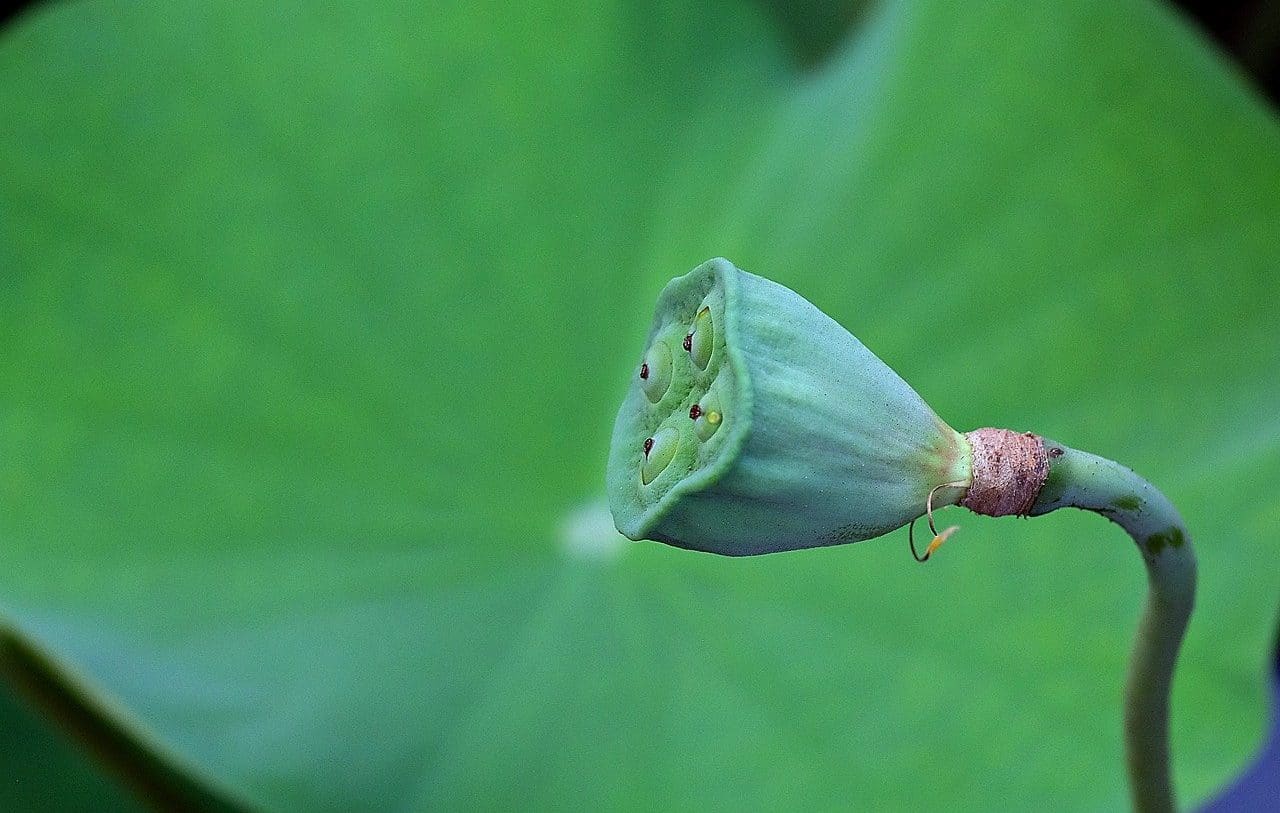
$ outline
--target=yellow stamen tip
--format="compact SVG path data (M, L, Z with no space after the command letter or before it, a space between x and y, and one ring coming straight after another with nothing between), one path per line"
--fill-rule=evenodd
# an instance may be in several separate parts
M927 558L933 554L959 527L954 525L945 529L936 535L927 547L923 557Z

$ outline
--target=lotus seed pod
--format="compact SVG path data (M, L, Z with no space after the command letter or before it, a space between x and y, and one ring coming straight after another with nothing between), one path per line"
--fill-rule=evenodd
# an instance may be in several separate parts
M617 528L630 539L652 539L681 547L729 555L748 555L860 541L887 533L923 514L930 491L945 484L964 483L937 491L934 507L959 501L970 479L972 454L968 441L938 418L918 394L846 330L792 290L716 258L671 281L661 293L647 343L646 363L652 378L660 347L671 348L669 381L655 399L647 379L635 379L615 421L607 473L609 503Z

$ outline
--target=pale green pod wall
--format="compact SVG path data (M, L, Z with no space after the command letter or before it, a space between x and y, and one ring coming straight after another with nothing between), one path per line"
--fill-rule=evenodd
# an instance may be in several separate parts
M618 529L632 539L652 539L683 547L731 555L747 555L865 540L893 530L924 513L926 497L935 486L969 479L970 455L965 439L939 419L917 393L846 330L793 291L717 258L670 282L660 296L644 357L666 359L666 351L652 352L657 342L671 350L670 382L655 401L653 377L668 371L650 370L632 383L615 424L608 470L609 501ZM695 404L714 404L723 420L708 438L705 419L699 432L689 410ZM652 461L645 454L646 438L661 439ZM951 488L934 502L953 502L964 490ZM697 325L700 332L687 350L683 340ZM708 358L706 334L714 333Z

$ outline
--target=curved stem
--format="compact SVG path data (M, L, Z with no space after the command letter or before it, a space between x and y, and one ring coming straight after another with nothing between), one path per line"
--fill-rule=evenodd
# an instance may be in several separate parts
M1149 594L1137 632L1125 694L1125 749L1133 806L1137 811L1173 811L1175 802L1170 772L1169 721L1170 690L1178 651L1193 607L1196 578L1196 561L1188 533L1179 514L1166 497L1132 470L1106 459L1044 440L1051 464L1046 481L1029 513L1035 517L1066 506L1094 511L1119 524L1134 539L1148 571Z

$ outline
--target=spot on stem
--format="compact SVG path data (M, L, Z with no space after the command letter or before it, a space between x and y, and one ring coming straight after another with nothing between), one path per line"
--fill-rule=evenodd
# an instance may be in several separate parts
M1137 511L1141 506L1141 499L1136 495L1125 495L1114 500L1114 507L1120 510L1131 511Z
M1186 543L1185 535L1182 529L1176 526L1172 526L1165 530L1149 536L1143 541L1147 550L1151 555L1158 555L1165 547L1180 548Z

